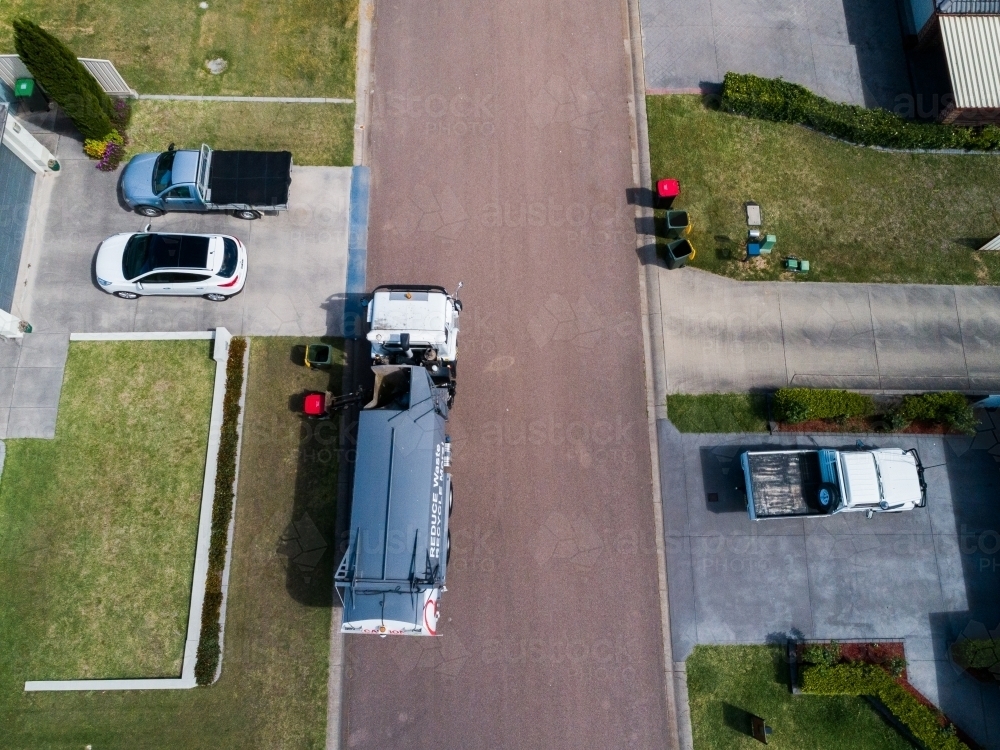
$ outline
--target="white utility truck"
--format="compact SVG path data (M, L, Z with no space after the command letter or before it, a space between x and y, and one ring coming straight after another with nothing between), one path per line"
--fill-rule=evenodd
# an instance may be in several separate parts
M845 512L866 512L870 519L875 513L908 511L926 505L926 488L921 461L915 449L876 449L860 445L856 450L815 449L805 450L745 451L740 458L744 476L747 507L751 520L830 515Z
M422 366L428 371L436 387L448 387L449 407L454 399L456 374L458 319L463 306L457 295L462 283L451 296L444 287L428 285L385 285L377 287L363 302L367 306L368 340L371 345L373 365L397 365Z

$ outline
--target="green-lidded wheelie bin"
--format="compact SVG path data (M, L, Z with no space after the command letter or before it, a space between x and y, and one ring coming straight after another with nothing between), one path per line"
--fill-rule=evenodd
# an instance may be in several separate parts
M687 239L683 238L666 243L663 254L666 265L668 269L674 269L683 267L687 262L695 257L695 250Z
M306 347L304 360L307 368L327 369L332 366L332 346L324 344L311 344Z
M690 231L691 227L688 212L681 210L667 210L665 220L667 237L678 239L687 235Z
M35 112L46 111L48 108L48 100L41 88L33 78L21 78L16 80L14 88L15 99L17 103L19 112Z

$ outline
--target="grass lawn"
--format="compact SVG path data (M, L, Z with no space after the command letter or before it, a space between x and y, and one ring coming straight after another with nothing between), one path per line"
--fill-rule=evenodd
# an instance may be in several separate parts
M677 177L683 190L674 207L689 210L693 227L690 239L697 251L693 266L734 278L899 283L1000 284L1000 254L973 252L984 242L1000 232L1000 155L944 155L889 153L848 145L798 126L754 120L708 109L697 96L648 96L647 102L652 178ZM752 199L762 206L765 232L778 236L772 255L745 262L746 225L743 204ZM782 256L795 255L812 261L809 274L795 277L781 270Z
M327 553L315 563L318 567L305 576L279 552L291 523L308 515L324 539L332 540L337 468L336 453L327 461L321 449L336 435L300 436L301 421L289 408L289 397L303 389L326 387L329 375L294 365L288 357L295 340L273 338L252 340L222 677L214 686L183 691L152 691L121 693L22 693L23 664L10 654L9 623L0 642L0 721L5 749L82 748L89 744L96 750L294 748L324 748L325 741L332 556ZM28 562L21 556L1 559L5 586L9 577L32 575ZM339 387L339 371L329 376Z
M141 100L135 103L132 123L129 132L131 153L166 150L169 143L174 142L178 148L198 148L203 142L218 149L287 150L292 151L294 164L306 165L350 166L353 162L354 105L337 104L302 104L166 101Z
M687 676L695 750L750 750L762 746L750 736L750 714L762 717L773 730L767 745L792 750L912 750L911 746L862 698L843 696L792 696L789 689L788 666L782 658L782 648L777 646L698 646L687 661Z
M354 97L358 0L283 0L279 2L254 2L247 0L208 0L208 9L200 9L197 0L7 0L0 5L0 53L15 53L10 20L21 15L35 21L67 43L78 56L111 59L131 87L141 93L223 95ZM211 75L205 66L206 60L224 58L229 65L221 75Z
M668 418L681 433L723 433L768 432L766 398L763 394L735 394L671 395L667 397Z
M0 489L0 589L5 593L0 614L0 641L8 652L0 661L18 680L179 676L187 622L215 369L207 341L184 342L73 342L70 347L54 440L9 440Z

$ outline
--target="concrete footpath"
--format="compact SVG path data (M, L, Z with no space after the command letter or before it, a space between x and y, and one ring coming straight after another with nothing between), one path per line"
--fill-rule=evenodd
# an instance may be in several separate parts
M649 290L660 306L651 308L651 334L663 343L652 350L662 353L666 393L728 392L773 389L784 386L833 387L879 391L954 390L973 393L1000 392L1000 287L767 282L738 282L695 269L657 272L657 287Z

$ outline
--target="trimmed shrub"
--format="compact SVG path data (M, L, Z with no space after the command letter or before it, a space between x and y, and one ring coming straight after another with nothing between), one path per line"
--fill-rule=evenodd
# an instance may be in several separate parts
M963 395L955 392L940 392L906 396L895 413L899 420L907 422L921 421L945 424L957 430L973 434L976 430L976 420L971 406Z
M802 673L802 687L805 692L824 695L874 696L929 750L969 750L968 746L957 737L954 725L942 726L937 712L926 706L918 700L883 669L874 665L856 664L818 665L805 668Z
M220 643L221 639L222 574L224 570L229 528L233 509L238 437L239 402L243 385L243 366L247 343L246 338L238 337L231 340L226 368L226 386L223 404L223 418L214 493L208 573L195 671L196 682L200 685L210 685L214 679L221 653Z
M1000 642L989 639L967 639L954 643L951 649L952 656L958 664L964 668L991 670L995 667L1000 666Z
M67 114L84 137L88 139L103 139L114 130L112 119L114 108L110 98L67 46L57 38L32 21L20 18L13 21L15 48L23 63L46 92Z
M801 124L823 133L857 144L902 149L956 149L985 151L1000 149L1000 127L991 125L981 128L962 127L942 124L913 122L886 110L836 103L815 94L802 86L779 79L769 79L747 74L727 72L724 79L720 108L726 111L765 120Z
M788 423L795 423L816 419L843 419L868 416L874 413L874 403L871 397L842 390L797 388L782 388L775 393L773 402L776 420Z
M803 662L816 665L833 666L840 660L840 648L838 642L834 641L827 644L812 644L808 646L803 650L802 657Z

